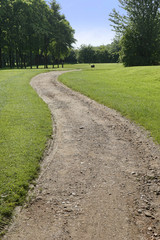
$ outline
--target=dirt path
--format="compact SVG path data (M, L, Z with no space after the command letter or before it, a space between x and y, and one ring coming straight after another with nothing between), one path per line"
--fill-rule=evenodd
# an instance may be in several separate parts
M160 239L160 226L159 222L160 218L160 181L159 174L160 152L158 147L154 145L138 127L123 118L116 112L72 91L56 80L62 72L50 72L35 77L30 83L33 87L48 105L53 115L53 123L54 135L47 153L42 164L42 169L34 193L34 197L28 205L19 213L4 239L13 240L67 240L71 239L76 240L133 240Z

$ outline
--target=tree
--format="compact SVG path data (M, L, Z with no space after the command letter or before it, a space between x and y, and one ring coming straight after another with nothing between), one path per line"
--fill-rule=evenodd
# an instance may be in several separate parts
M14 55L15 53L16 61L16 65L18 69L20 64L21 68L23 68L23 65L26 69L26 64L27 58L26 60L29 50L29 46L28 42L29 38L33 33L33 31L30 27L32 20L33 17L31 16L32 12L32 10L29 3L23 0L19 1L15 1L13 4L13 20L14 31L13 38L11 38L12 45L14 46L13 53ZM10 30L9 29L8 34L9 36L9 34ZM30 30L30 32L27 31ZM13 43L14 41L14 45Z
M44 64L44 67L48 68L48 63L51 58L48 54L52 53L52 59L56 57L58 62L63 59L68 54L69 50L72 46L72 43L75 42L74 35L74 31L71 27L69 23L65 18L65 16L60 13L60 7L56 0L52 0L51 5L46 4L46 1L42 0L0 0L0 68L4 67L6 62L6 66L10 66L11 68L15 66L23 68L28 65L32 68L32 64L36 64L37 69L39 64ZM52 50L54 45L54 51Z
M74 56L75 62L84 63L117 63L119 60L119 54L120 48L119 39L117 38L115 38L111 44L94 47L90 45L81 45L80 49L74 50L75 51L71 53L75 55ZM71 60L68 61L68 58L66 58L67 63L68 62Z
M59 4L57 4L55 0L53 0L51 3L51 8L53 12L54 16L54 19L56 23L54 28L54 32L52 41L50 44L50 50L52 54L52 60L54 55L54 60L56 60L59 68L59 64L61 60L62 62L62 68L63 66L63 61L68 54L69 54L69 50L72 48L72 44L76 41L74 38L74 31L67 20L66 20L65 16L60 14L60 9L61 9Z
M81 45L80 50L79 48L78 61L80 63L93 63L95 58L95 52L94 48L90 45L86 46L87 45Z
M68 56L66 58L65 56L65 61L66 63L75 64L77 63L77 50L71 49L69 52Z
M110 19L113 24L114 30L122 37L121 42L121 46L122 48L120 54L123 62L125 66L144 65L148 65L157 64L160 59L160 14L159 10L160 6L160 0L119 0L121 8L125 9L126 15L121 15L114 9L110 15Z
M119 60L119 56L121 48L120 44L120 40L117 36L117 38L114 38L112 43L107 45L107 49L110 55L110 62L116 63L119 62L120 58Z
M95 61L93 62L102 63L107 63L111 62L111 56L107 48L108 47L104 45L100 45L102 46L96 47L95 52Z
M6 23L7 15L7 11L8 1L6 0L7 1L3 0L0 0L0 67L1 69L3 65L2 52L4 48L5 44L6 31L5 30L4 32Z

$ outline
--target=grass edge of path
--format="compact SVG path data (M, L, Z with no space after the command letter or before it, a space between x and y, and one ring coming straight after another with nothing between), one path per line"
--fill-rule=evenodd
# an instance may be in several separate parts
M0 80L1 92L3 91L0 104L0 123L1 131L0 129L1 136L0 143L1 147L0 156L1 160L0 161L2 163L0 168L1 176L1 183L3 182L0 193L0 238L5 234L5 227L10 221L15 207L23 204L26 199L30 184L37 178L40 168L40 162L43 158L44 152L47 146L48 141L51 137L53 132L52 125L52 120L50 111L47 105L38 95L30 85L31 79L37 75L46 72L46 70L30 70L6 70L0 73L2 76ZM28 176L26 173L28 167ZM37 140L41 137L41 141ZM18 148L15 147L17 143ZM9 151L7 150L10 145ZM27 138L25 139L25 134Z

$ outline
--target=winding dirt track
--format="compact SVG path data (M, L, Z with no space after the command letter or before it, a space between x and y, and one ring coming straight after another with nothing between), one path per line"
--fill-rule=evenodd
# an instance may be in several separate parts
M160 209L160 183L159 172L160 154L158 146L154 145L140 129L122 117L117 112L99 104L80 94L72 91L57 81L57 77L63 72L50 72L35 77L31 82L32 87L36 90L40 97L48 104L53 116L53 138L43 160L41 172L34 191L34 197L27 206L22 209L15 219L4 239L13 240L67 240L71 239L76 240L133 240L160 239L159 231Z

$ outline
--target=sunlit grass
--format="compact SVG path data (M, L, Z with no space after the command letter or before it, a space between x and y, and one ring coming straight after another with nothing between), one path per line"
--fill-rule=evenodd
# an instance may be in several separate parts
M41 69L37 70L35 69L28 70L4 70L0 71L0 232L10 217L15 206L20 204L24 201L30 182L37 176L39 168L39 163L46 145L47 139L51 136L52 130L50 113L46 105L37 95L33 89L29 85L30 79L37 74L47 70ZM155 140L160 143L160 122L159 118L160 100L160 66L124 68L121 64L96 64L95 69L91 69L89 64L77 64L75 65L64 65L64 69L54 69L57 70L82 69L82 71L68 73L61 75L59 79L70 87L109 107L116 109L125 116L140 124L150 131ZM49 70L52 70L51 65Z
M3 228L3 227L8 221L15 206L21 204L24 200L30 183L37 175L39 168L39 163L46 145L47 140L52 134L51 114L47 106L38 96L29 84L31 78L39 73L44 72L44 70L2 70L0 73L0 232Z
M134 67L130 68L126 68L119 64L96 64L95 69L91 69L89 65L84 65L71 66L77 68L82 68L82 71L67 73L60 76L59 79L65 84L73 89L82 93L102 104L114 109L118 110L123 115L143 126L147 129L158 143L160 143L160 66Z

